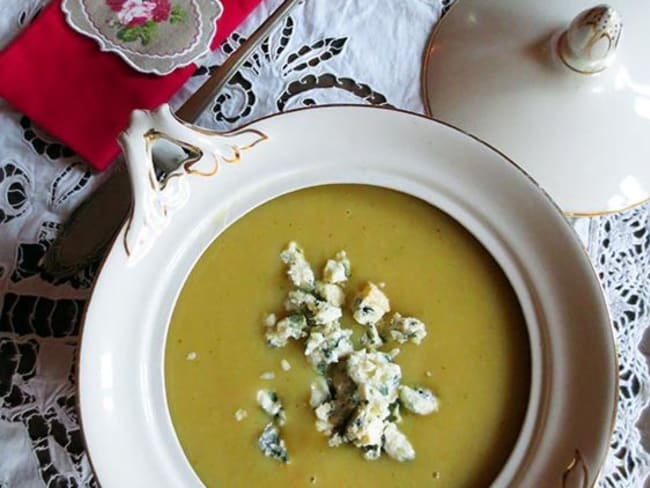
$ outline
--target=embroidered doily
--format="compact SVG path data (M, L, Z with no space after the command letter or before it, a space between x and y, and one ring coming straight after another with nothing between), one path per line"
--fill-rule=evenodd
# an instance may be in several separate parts
M81 316L98 263L92 263L72 277L62 280L45 274L39 262L69 213L110 175L93 173L71 150L44 134L27 119L0 101L0 488L97 486L82 441L75 404L74 374ZM269 113L322 103L363 103L394 106L422 113L419 79L422 54L432 26L450 2L435 0L375 0L305 0L252 55L199 121L206 126L226 130ZM642 444L650 445L650 412L641 415L648 398L650 380L645 355L650 355L650 337L643 339L650 318L650 204L619 215L572 221L594 262L612 311L620 362L620 393L616 427L599 486L610 488L640 487L650 471L650 458ZM244 26L229 38L224 47L203 60L202 67L173 101L178 106L277 4L279 0L265 1ZM34 17L45 0L18 0L0 3L0 49Z
M221 15L223 8L219 0L63 0L61 7L65 13L68 24L78 32L95 40L102 50L114 52L135 69L144 73L167 74L177 68L186 66L207 53L211 42L216 32L216 19Z

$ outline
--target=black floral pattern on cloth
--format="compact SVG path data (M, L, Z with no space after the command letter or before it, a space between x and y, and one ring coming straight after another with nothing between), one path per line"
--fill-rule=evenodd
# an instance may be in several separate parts
M76 409L76 392L74 386L74 372L76 359L73 355L69 363L68 384L61 388L62 385L50 385L60 390L51 398L43 398L31 384L37 377L41 345L34 339L23 340L0 336L0 422L18 423L24 425L33 456L38 462L41 479L44 486L54 488L69 488L85 486L98 486L90 475ZM68 454L69 464L68 469L62 470L53 459L53 453L57 450L62 450ZM77 348L72 344L66 347L73 352Z
M22 29L23 28L34 20L40 13L43 7L41 4L46 2L37 2L27 8L20 10L18 18L18 28Z
M50 187L50 195L49 204L50 208L55 209L66 203L71 197L81 191L90 181L93 174L92 170L84 162L78 161L65 166L55 177Z
M277 33L263 41L241 68L228 82L225 89L218 95L213 105L214 120L219 123L236 124L246 121L253 112L259 96L255 91L257 77L267 79L270 71L274 73L274 78L284 85L275 95L277 111L281 112L287 109L316 105L319 90L343 91L354 103L366 103L379 106L390 106L385 96L375 91L368 84L332 73L315 74L302 74L307 70L326 65L328 61L342 54L347 43L348 37L326 37L293 47L294 42L295 19L289 15L282 25L278 28ZM235 51L246 39L235 32L227 39L222 47L223 52L227 55ZM211 73L216 66L199 68L198 74Z
M19 385L12 379L17 376L20 377L23 383L27 381L34 376L38 351L38 342L34 340L28 340L24 342L20 342L4 337L0 339L0 405L3 409L8 410L15 408L34 400L34 397L19 387Z
M26 172L19 167L16 163L8 162L4 164L0 163L0 226L24 215L27 211L29 207L29 200L30 180Z
M46 156L48 159L53 160L61 158L68 158L75 155L74 151L45 134L32 124L31 119L23 115L20 120L20 124L23 129L23 136L25 140L29 142L31 146L37 154Z
M6 2L0 3L0 49L10 42L15 36L18 33L36 18L48 0L19 0L12 2Z
M451 7L455 0L441 0L443 14L447 12Z
M71 150L33 124L29 118L18 114L0 101L0 138L3 143L0 147L0 487L42 486L52 488L97 487L84 446L77 410L75 369L80 326L88 292L98 264L93 263L75 275L61 278L48 275L42 268L42 258L60 229L61 223L89 189L96 176ZM6 16L9 6L0 5L0 48L21 28L27 25L47 2L43 0L18 0L11 16Z
M0 314L0 333L8 333L23 336L35 336L44 338L77 336L85 304L85 300L62 299L58 300L46 298L41 296L19 295L12 293L6 293L4 298Z
M32 243L23 243L19 244L17 253L16 266L10 278L12 282L17 283L23 280L37 276L43 281L55 285L60 285L67 284L73 288L78 289L90 289L99 264L97 261L89 264L84 267L79 271L71 275L59 276L54 276L44 269L42 261L51 245L51 241L43 239L38 242Z

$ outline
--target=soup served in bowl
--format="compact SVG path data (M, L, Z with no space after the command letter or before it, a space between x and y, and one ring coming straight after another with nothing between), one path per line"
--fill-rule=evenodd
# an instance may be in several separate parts
M530 381L530 356L526 325L516 297L502 270L478 241L452 218L419 199L387 189L360 185L326 185L298 191L274 199L247 214L216 239L194 267L179 296L169 329L165 354L166 395L176 431L187 458L207 486L414 486L467 487L487 486L495 478L513 448L526 411ZM316 416L310 402L310 387L318 373L304 355L304 341L291 341L284 347L271 349L264 338L269 314L285 317L283 302L292 286L279 255L291 240L300 243L317 276L336 251L344 250L353 266L344 290L349 298L367 282L378 283L390 300L391 309L425 322L427 334L421 343L387 344L380 350L401 349L395 361L401 367L402 383L436 392L438 409L429 415L416 415L402 409L399 427L413 447L415 458L401 462L384 455L371 461L350 444L330 448L327 437L315 428ZM282 400L287 420L281 428L290 463L263 456L257 441L270 419L255 400L259 390L273 390ZM354 321L349 306L344 306L341 325L354 331L352 342L360 349L363 327Z

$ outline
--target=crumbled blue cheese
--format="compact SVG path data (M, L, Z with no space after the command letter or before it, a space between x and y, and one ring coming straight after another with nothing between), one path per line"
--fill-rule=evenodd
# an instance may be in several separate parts
M314 286L315 279L313 271L306 259L303 250L294 242L290 242L287 248L281 252L280 256L282 261L288 265L287 274L295 286L301 289L311 290Z
M316 287L315 289L318 296L323 300L332 305L339 307L343 306L345 302L345 292L339 285L330 283L321 282L316 282Z
M342 317L342 311L340 307L332 305L330 303L320 300L316 300L307 306L309 313L309 318L314 325L325 325L330 324L338 320Z
M340 306L334 305L324 300L321 300L311 293L300 290L291 290L288 294L285 304L285 309L289 312L301 312L312 325L324 325L335 321L341 318L342 312Z
M356 414L351 420L346 431L346 436L353 444L364 452L364 457L369 460L376 460L380 455L383 442L382 439L384 428L384 419L382 416L382 409L375 405L368 404L361 407L357 410Z
M277 322L277 318L275 314L274 313L270 313L265 317L264 322L267 327L273 327Z
M371 349L376 349L380 347L385 343L379 332L376 324L370 323L366 327L366 332L361 338L361 344Z
M325 326L313 329L307 340L304 353L314 368L323 374L329 364L338 362L340 358L348 355L354 348L350 338L353 334L353 330L341 328L337 323L332 323Z
M339 251L333 259L329 259L326 263L322 273L323 279L326 283L343 283L347 281L351 273L351 265L345 251Z
M316 421L315 425L318 432L321 432L328 436L332 436L335 425L330 421L330 417L332 416L335 409L335 402L331 401L327 401L317 406L314 411L316 417Z
M286 372L290 371L291 369L291 364L286 359L282 359L280 363L281 367L282 370Z
M400 352L398 348L387 352L377 350L390 339L403 343L410 340L418 345L426 335L426 327L420 320L395 313L388 321L390 301L380 287L369 281L359 290L350 306L354 319L366 329L361 341L362 348L355 350L351 340L352 330L341 326L342 310L347 300L343 287L350 277L351 264L343 250L327 262L322 273L322 281L317 281L300 247L293 241L281 254L282 261L287 264L287 274L295 287L287 295L284 305L289 315L278 321L272 313L265 319L267 343L273 347L284 347L290 339L305 339L304 352L307 359L321 374L311 384L309 402L315 413L317 430L328 436L328 443L332 448L349 443L359 448L367 460L378 459L383 452L400 462L414 459L416 453L407 438L395 425L402 421L400 406L423 416L438 409L437 399L429 389L400 386L402 375L400 366L393 361ZM275 420L266 427L259 443L264 454L281 459L288 459L276 425L283 425L286 419L283 408L274 391L261 389L257 395L259 405ZM282 361L282 370L289 369Z
M390 355L383 352L361 349L350 354L347 360L347 372L350 378L356 384L361 402L354 415L349 422L345 433L347 439L364 452L364 457L369 460L377 459L381 454L385 426L394 411L393 405L396 401L398 396L397 391L401 378L401 368L393 362Z
M410 340L412 342L419 345L424 338L426 337L427 333L425 324L421 321L412 317L403 317L400 313L395 313L391 318L389 328L389 334L391 338L399 343L404 343Z
M258 439L258 446L259 448L265 456L282 461L284 463L289 463L289 458L286 446L284 440L280 438L278 427L273 424L273 422L269 422L265 427L262 433Z
M365 348L351 353L347 361L347 372L351 379L357 384L360 389L362 399L371 401L376 398L380 398L382 402L389 404L397 399L397 389L401 380L401 370L400 366L393 362L391 355L380 351L372 351L368 352Z
M288 294L284 304L285 309L287 312L291 312L298 311L303 313L309 311L309 306L314 304L317 299L312 293L306 292L302 290L291 290Z
M292 314L282 319L273 325L267 328L265 336L268 345L272 347L284 347L287 343L289 339L300 339L307 336L307 330L308 326L306 318L301 314Z
M338 447L348 442L350 442L349 441L345 435L342 435L338 433L334 433L328 440L328 446L333 448Z
M325 378L319 375L310 385L310 405L312 408L316 408L326 401L330 399L330 392L329 387Z
M276 422L281 426L286 423L286 414L281 402L276 392L268 389L262 389L257 392L257 402L264 412L268 414Z
M437 398L431 390L420 387L412 388L405 385L399 386L399 397L402 404L408 411L421 415L427 415L438 410L439 406L439 403Z
M248 416L248 412L246 410L239 408L235 413L235 419L239 422L243 420Z
M384 439L383 450L392 458L401 462L413 460L415 457L415 452L412 446L406 437L397 427L392 421L385 426L383 433Z
M390 311L390 304L386 295L373 282L367 282L357 294L352 304L352 310L354 319L360 324L364 325L371 324L377 324L386 313Z

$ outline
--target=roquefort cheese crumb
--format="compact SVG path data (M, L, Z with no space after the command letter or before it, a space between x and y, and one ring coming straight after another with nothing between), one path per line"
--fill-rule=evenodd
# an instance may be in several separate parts
M386 295L372 282L367 282L357 294L352 304L352 310L354 319L360 324L365 325L372 323L377 324L386 313L390 311L390 304Z
M370 323L366 325L366 331L361 338L361 344L371 349L376 349L382 346L384 342L379 332L376 324Z
M274 326L267 328L265 336L268 345L272 347L284 347L287 343L289 339L295 339L297 340L307 336L307 331L308 326L306 318L301 314L292 314L277 322Z
M277 320L277 318L275 314L274 313L270 313L265 317L264 322L267 327L272 327L276 324Z
M196 360L198 356L196 352L189 352L186 356L186 360L191 361L192 361Z
M419 345L424 338L426 337L427 333L425 324L421 321L412 317L403 317L400 313L396 313L391 317L389 329L389 334L391 338L399 343L403 343L410 341Z
M334 405L335 405L333 401L329 401L320 404L314 411L316 418L316 430L323 433L328 436L331 436L333 433L334 426L330 419L334 411Z
M315 325L325 325L330 324L338 320L342 317L342 311L340 307L332 305L330 303L320 300L316 300L308 305L309 317L310 321Z
M280 438L278 426L277 428L272 421L265 426L263 431L258 440L258 446L264 455L271 458L276 459L285 463L289 463L289 458L286 446L284 440Z
M262 389L257 392L257 402L264 412L270 416L281 426L286 423L286 414L281 402L276 392L268 389Z
M350 442L349 441L346 436L342 435L338 433L334 433L329 439L328 442L328 446L333 448L338 447L348 442Z
M345 251L339 251L333 259L329 259L326 263L322 273L323 279L326 283L343 283L347 281L351 273L351 267L350 262L346 255Z
M306 259L303 250L294 242L290 242L287 248L281 252L280 256L282 261L288 266L287 273L293 284L300 289L311 290L314 286L315 279L313 271Z
M336 321L342 316L342 311L340 307L323 300L318 299L315 295L301 290L291 290L288 294L285 304L285 309L289 312L301 312L312 325L322 325Z
M369 460L375 460L381 455L382 439L384 427L384 418L382 415L381 408L376 408L378 405L365 405L358 408L356 414L351 420L346 431L346 437L352 441L355 446L361 449L364 453L364 457Z
M235 419L239 422L243 420L248 416L248 412L244 409L240 408L235 413Z
M310 385L310 405L313 409L317 407L326 401L330 399L330 394L329 387L325 378L319 375Z
M286 359L282 359L280 365L281 363L281 369L286 372L290 371L291 369L291 365Z
M275 373L271 371L266 371L268 372L265 372L260 375L260 379L265 380L271 380L275 379Z
M288 294L284 304L285 310L288 312L298 311L303 313L309 310L309 305L312 305L317 299L314 295L308 292L301 290L291 290Z
M439 405L438 400L431 390L420 387L412 388L405 385L399 386L399 397L402 404L407 410L420 415L427 415L438 410Z
M312 330L307 341L304 353L314 368L320 372L324 373L328 365L339 361L339 359L347 355L353 351L353 345L350 339L352 335L352 330L341 328L338 324L334 323L327 326Z
M386 426L383 433L384 437L384 442L383 447L386 453L392 458L401 462L413 460L415 457L415 452L412 446L406 437L397 427L394 423L390 422Z
M347 371L349 376L360 388L361 398L367 400L371 400L379 395L384 398L386 402L391 403L397 399L397 388L401 380L401 370L400 366L393 362L391 356L386 353L378 351L372 351L368 352L365 348L351 353L347 361Z
M332 305L339 307L343 306L345 302L345 293L343 289L337 284L321 282L316 282L316 292L319 297L327 302Z

